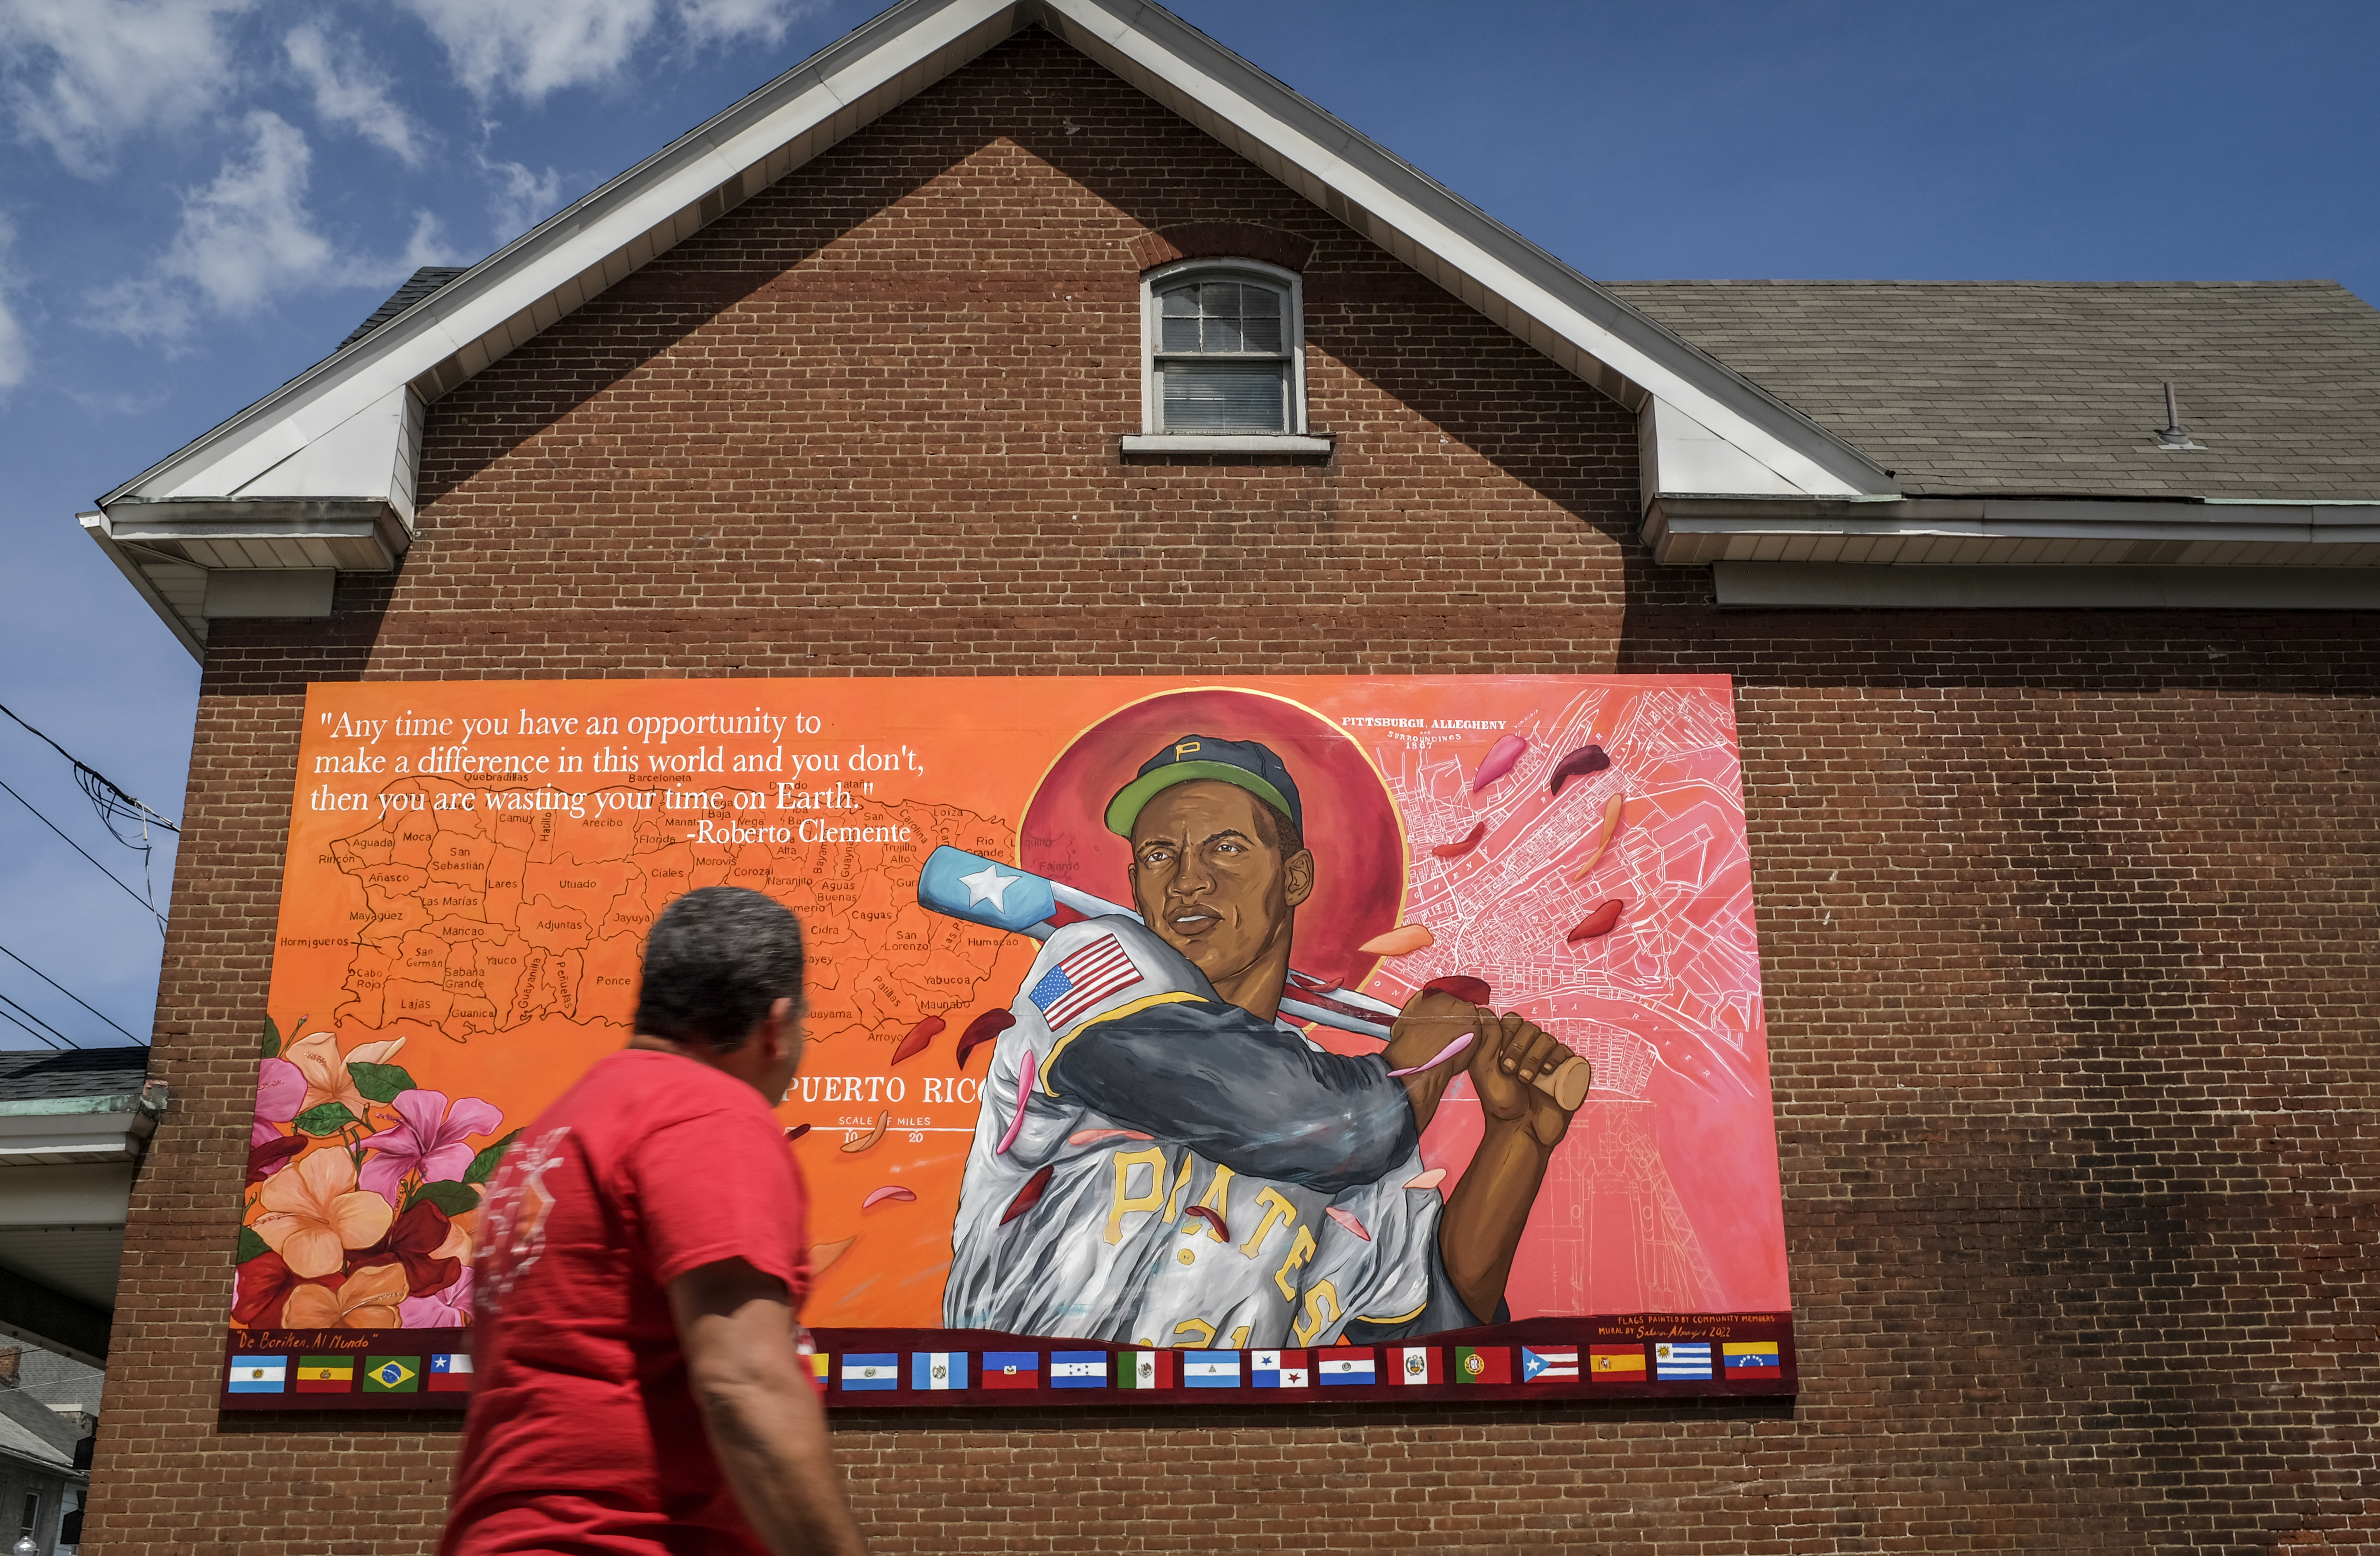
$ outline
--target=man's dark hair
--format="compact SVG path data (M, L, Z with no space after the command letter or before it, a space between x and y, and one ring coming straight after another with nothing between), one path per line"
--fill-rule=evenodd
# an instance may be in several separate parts
M1257 808L1268 819L1272 835L1269 840L1282 859L1287 860L1304 849L1305 844L1299 828L1287 813L1270 803L1252 795L1257 801Z
M722 1053L738 1050L778 998L801 999L804 958L802 929L795 913L759 892L716 885L691 892L670 904L655 922L646 946L634 1031L683 1043L703 1042Z

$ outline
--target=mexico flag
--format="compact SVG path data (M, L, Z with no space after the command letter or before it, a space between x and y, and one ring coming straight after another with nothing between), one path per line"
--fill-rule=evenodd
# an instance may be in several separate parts
M1440 1383L1444 1382L1439 1352L1435 1346L1393 1348L1390 1352L1391 1363L1397 1381L1410 1385Z
M1124 1389L1171 1389L1176 1387L1176 1357L1172 1352L1122 1352L1117 1355L1116 1386Z

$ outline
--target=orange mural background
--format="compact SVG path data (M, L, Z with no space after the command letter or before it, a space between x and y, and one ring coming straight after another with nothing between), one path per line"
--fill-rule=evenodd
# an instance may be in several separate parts
M970 1018L1014 1001L1037 942L929 912L916 898L925 857L943 844L1034 869L1116 899L1121 844L1081 829L1146 752L1138 717L1130 751L1073 751L1076 739L1128 709L1180 692L1207 719L1249 693L1294 704L1335 752L1332 784L1377 783L1363 808L1397 823L1368 841L1310 825L1317 847L1360 855L1391 894L1366 888L1361 937L1402 918L1437 930L1434 947L1388 961L1354 954L1355 925L1301 918L1295 961L1396 1003L1430 978L1464 972L1597 1061L1598 1086L1549 1172L1511 1287L1513 1314L1785 1308L1789 1300L1731 698L1724 677L1299 677L1105 678L346 683L310 687L297 773L243 1233L237 1327L423 1328L465 1321L468 1255L491 1150L628 1035L644 929L681 892L718 882L759 888L800 912L809 937L809 1052L781 1112L809 1187L819 1278L804 1316L812 1326L939 1327L953 1210L978 1103L954 1046ZM1457 1086L1423 1150L1458 1173L1478 1134ZM1548 793L1553 761L1590 740L1609 748L1611 766ZM1479 760L1507 733L1530 742L1509 777L1473 792ZM1601 901L1623 901L1621 929L1572 945L1564 932ZM1586 881L1572 881L1615 798L1621 821ZM1022 845L1028 810L1083 833ZM944 1024L918 1053L893 1064L901 1041L933 1018ZM1485 841L1457 858L1431 852L1479 826ZM1102 793L1044 793L1052 777ZM1318 1032L1343 1052L1378 1045Z

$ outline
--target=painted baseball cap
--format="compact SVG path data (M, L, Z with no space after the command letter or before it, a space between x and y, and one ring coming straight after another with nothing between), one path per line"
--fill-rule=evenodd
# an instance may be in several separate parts
M1135 821L1149 800L1161 791L1180 783L1202 780L1221 782L1238 786L1286 813L1302 834L1304 828L1300 794L1283 761L1269 748L1255 741L1232 741L1197 735L1185 735L1142 764L1137 776L1116 794L1105 810L1105 823L1111 832L1129 838Z

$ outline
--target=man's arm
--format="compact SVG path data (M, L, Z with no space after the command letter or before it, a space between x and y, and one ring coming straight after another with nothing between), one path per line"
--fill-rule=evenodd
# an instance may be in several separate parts
M1439 1226L1439 1248L1447 1278L1467 1308L1488 1323L1501 1302L1517 1247L1553 1148L1565 1134L1572 1115L1529 1083L1572 1057L1572 1052L1519 1015L1498 1015L1483 1006L1476 1011L1476 1041L1467 1056L1485 1125L1482 1141L1449 1199Z
M819 1552L832 1556L865 1556L866 1547L848 1509L831 1458L823 1411L794 1344L794 1321L784 1284L738 1258L699 1266L668 1283L667 1294L688 1368L689 1384L722 1472L749 1524L772 1556Z

